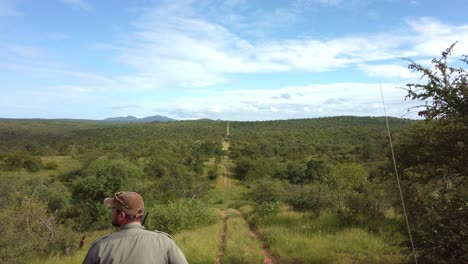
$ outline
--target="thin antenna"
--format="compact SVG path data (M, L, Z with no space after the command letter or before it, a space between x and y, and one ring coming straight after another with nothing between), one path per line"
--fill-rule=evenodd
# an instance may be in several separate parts
M384 98L383 91L380 81L379 82L380 88L382 101L384 109L384 112L386 123L390 146L393 162L395 173L397 180L401 200L404 213L408 232L412 248L414 259L416 264L418 263L411 232L409 223L406 210L402 191L398 172L393 147L392 140L386 109Z

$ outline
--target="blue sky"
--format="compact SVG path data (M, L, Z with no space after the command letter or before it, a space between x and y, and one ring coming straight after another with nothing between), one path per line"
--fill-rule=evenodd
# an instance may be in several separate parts
M262 120L317 117L338 115L383 116L383 109L379 86L379 81L383 89L388 114L392 116L415 118L416 114L407 110L416 104L404 100L405 92L402 88L407 83L418 81L419 75L406 69L408 62L400 58L406 57L426 65L452 43L458 41L453 58L468 53L468 4L467 0L444 1L350 0L245 1L241 0L215 1L159 1L21 0L0 0L0 118L71 118L102 119L108 117L132 115L139 117L162 115L177 119L195 119L204 118L234 120Z

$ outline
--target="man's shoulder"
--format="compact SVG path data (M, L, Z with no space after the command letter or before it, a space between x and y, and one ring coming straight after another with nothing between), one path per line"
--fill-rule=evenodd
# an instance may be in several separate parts
M152 231L149 232L155 233L159 235L162 235L167 237L171 239L172 239L172 236L164 232L156 230Z
M125 239L124 240L130 239L138 237L152 237L158 240L164 241L168 242L173 240L172 236L164 232L156 230L152 231L144 229L145 228L140 229L132 228L134 229L124 231L124 232L120 231L102 237L98 239L93 242L92 246L96 246L103 245L109 243L113 243L113 241Z
M106 240L106 239L112 235L113 234L109 234L104 236L103 236L95 240L91 245L91 247L92 247L101 243Z

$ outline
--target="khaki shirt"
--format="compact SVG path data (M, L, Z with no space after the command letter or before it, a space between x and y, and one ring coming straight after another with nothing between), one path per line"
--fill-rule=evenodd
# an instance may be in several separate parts
M164 264L168 263L175 264L188 264L184 255L169 235L161 232L153 232L146 230L141 224L128 224L115 233L103 237L93 242L89 251L83 262L84 264L119 263L149 263Z

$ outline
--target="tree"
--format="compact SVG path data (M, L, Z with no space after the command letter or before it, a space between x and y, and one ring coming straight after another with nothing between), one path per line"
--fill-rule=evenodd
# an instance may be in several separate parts
M12 202L7 206L0 209L0 220L2 224L0 231L0 260L4 263L26 263L39 255L44 256L51 254L61 254L70 253L74 248L74 242L76 238L70 231L62 228L59 223L55 215L47 212L47 205L39 201L33 197L23 196L18 193L14 193L10 198Z
M451 66L447 64L447 60L450 55L456 43L456 41L442 53L442 57L438 59L434 58L432 61L434 69L427 68L409 59L410 63L408 68L422 74L422 79L427 78L427 84L415 83L406 84L408 93L406 97L412 100L421 100L425 102L424 109L418 112L419 115L429 119L462 119L467 121L468 111L468 72L464 69ZM463 55L461 61L468 65L468 55Z
M366 170L362 165L355 163L348 163L344 164L338 164L334 166L331 170L329 179L328 184L334 191L336 195L337 200L338 210L341 212L344 208L343 209L344 202L352 193L356 191L365 184L367 180L368 174Z
M297 184L304 184L308 182L305 171L306 170L306 166L300 162L298 161L291 161L287 163L286 168L286 175L287 179L290 183Z
M425 262L439 263L441 262L464 263L468 262L468 227L465 220L468 216L468 190L468 146L467 142L468 134L468 74L466 70L448 65L448 59L456 42L442 53L442 58L432 60L433 69L424 67L410 60L409 69L419 72L426 83L407 84L407 98L424 101L423 110L419 111L419 115L425 118L425 122L418 123L395 137L395 153L398 163L398 170L401 175L409 222L413 232L413 239L416 248ZM468 65L468 57L463 55L461 61Z
M298 185L291 184L289 187L286 200L293 210L304 213L309 212L316 216L319 216L321 211L326 208L330 207L330 198L328 188L324 185L320 184Z
M111 197L115 192L120 191L128 184L130 178L142 179L142 171L132 163L123 159L110 159L106 157L101 157L93 162L86 168L84 177L77 178L73 183L73 197L76 203L74 209L81 219L81 228L88 229L98 229L108 226L107 211L101 202L107 197Z
M321 183L325 181L328 174L328 168L325 163L324 161L320 160L311 159L306 165L305 176L308 182L317 182Z

